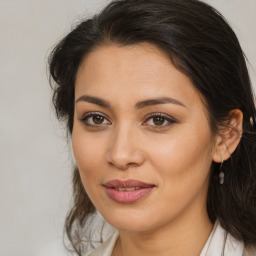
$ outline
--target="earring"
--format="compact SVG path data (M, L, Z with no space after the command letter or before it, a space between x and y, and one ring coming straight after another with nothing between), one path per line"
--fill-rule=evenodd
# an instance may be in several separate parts
M224 184L224 180L225 176L224 172L222 170L223 163L223 159L221 155L221 162L220 169L219 178L219 182L221 185Z

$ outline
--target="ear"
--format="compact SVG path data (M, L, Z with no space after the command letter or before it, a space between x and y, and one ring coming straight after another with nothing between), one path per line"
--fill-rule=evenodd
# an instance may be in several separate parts
M229 112L229 119L227 123L226 122L222 129L221 127L220 133L216 136L215 141L215 145L213 155L213 161L216 162L220 162L228 159L235 150L237 147L240 141L242 136L243 126L243 115L242 111L238 109L235 109Z

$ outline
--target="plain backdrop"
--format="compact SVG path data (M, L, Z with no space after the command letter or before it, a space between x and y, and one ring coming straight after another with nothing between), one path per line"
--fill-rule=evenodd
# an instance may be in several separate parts
M56 121L51 103L51 91L47 77L47 55L57 40L70 31L71 27L83 17L87 17L100 10L108 1L102 0L0 0L0 256L54 256L67 255L62 243L64 219L70 204L71 194L71 158L65 136L65 129ZM254 87L256 86L256 0L211 0L207 1L218 9L227 19L237 34L243 49L251 64L250 71Z

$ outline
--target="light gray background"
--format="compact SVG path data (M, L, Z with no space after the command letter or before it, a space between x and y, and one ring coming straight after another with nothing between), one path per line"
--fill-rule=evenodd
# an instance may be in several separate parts
M64 219L71 199L71 159L68 149L64 130L55 119L50 102L51 94L47 79L46 70L47 54L56 41L69 31L71 26L85 15L90 15L101 8L107 0L0 0L0 208L0 256L52 256L67 255L62 244L62 238ZM238 35L241 44L252 66L250 70L254 86L256 85L256 14L256 0L206 0L223 13Z

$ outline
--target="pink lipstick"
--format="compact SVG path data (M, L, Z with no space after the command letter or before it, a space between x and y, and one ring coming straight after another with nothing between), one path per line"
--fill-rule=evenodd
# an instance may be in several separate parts
M129 180L112 180L104 184L106 191L107 195L113 200L119 203L126 204L132 203L144 197L150 193L156 185L145 183L137 180L133 180L131 179Z

